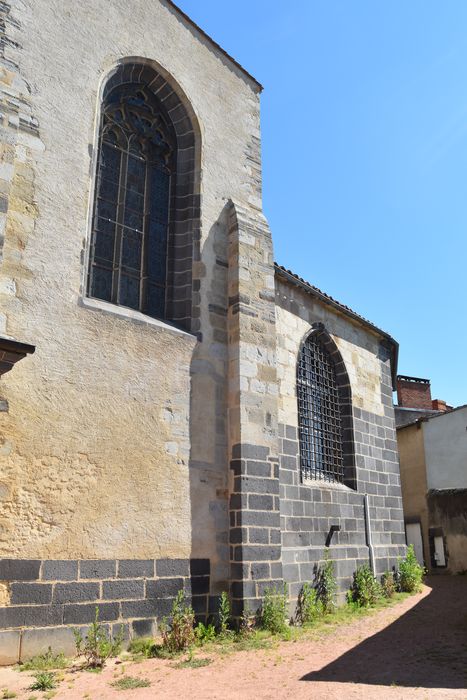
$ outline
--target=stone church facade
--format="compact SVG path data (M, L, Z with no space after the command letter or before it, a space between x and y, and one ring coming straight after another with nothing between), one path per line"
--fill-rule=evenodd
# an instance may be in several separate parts
M395 564L405 545L392 395L398 344L383 331L273 261L271 232L262 211L259 106L261 85L168 0L100 1L75 3L72 10L58 0L12 0L0 6L1 123L0 212L2 230L0 276L0 456L0 658L6 664L53 645L67 650L72 643L71 628L89 623L98 604L101 619L110 625L124 624L128 634L150 634L180 588L184 587L200 617L214 611L219 592L229 589L235 614L258 605L265 588L286 582L293 601L305 581L311 581L328 545L342 591L359 563L371 561L378 574Z

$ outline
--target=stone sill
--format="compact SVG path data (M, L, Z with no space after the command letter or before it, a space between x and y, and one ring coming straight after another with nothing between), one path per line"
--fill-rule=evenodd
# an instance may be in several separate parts
M345 492L349 492L353 494L358 493L358 491L346 485L336 481L327 481L323 479L302 478L301 483L302 486L307 486L311 488L318 488L323 489L323 488L336 490Z
M197 336L166 321L154 318L130 308L116 305L99 299L88 297L79 297L78 304L83 307L111 314L114 316L144 325L161 329L167 330L179 335L196 340Z

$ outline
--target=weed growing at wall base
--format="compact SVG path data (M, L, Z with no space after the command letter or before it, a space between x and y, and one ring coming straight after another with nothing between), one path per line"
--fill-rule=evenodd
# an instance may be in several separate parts
M179 591L173 603L171 612L170 621L164 620L161 626L162 641L162 645L165 650L170 653L175 653L183 651L192 645L195 641L194 623L195 617L193 609L187 602L183 591Z
M325 548L324 555L324 563L320 568L317 575L317 594L325 613L331 613L335 608L335 598L337 590L337 584L334 571L334 566L330 556L329 548Z
M387 598L392 598L396 591L396 583L393 571L387 571L382 575L381 580L382 594Z
M47 651L47 652L33 657L27 661L20 664L19 669L21 671L31 671L35 670L39 671L43 671L55 669L61 669L66 668L70 663L63 653L54 654L50 646Z
M123 626L114 640L109 636L104 628L99 621L99 609L96 605L95 618L86 636L83 637L80 630L73 630L75 638L76 652L78 656L84 656L84 668L91 669L102 669L108 658L117 656L121 650L123 639Z
M287 628L286 620L288 603L287 596L287 587L285 583L282 591L275 589L266 589L262 605L258 614L258 622L261 629L267 630L274 634L283 634Z
M214 641L217 635L215 626L212 624L206 625L201 622L194 629L197 644L202 645L209 642Z
M420 592L425 570L418 562L415 555L413 545L409 545L407 549L407 553L405 558L398 561L398 577L399 587L402 592Z
M381 586L374 576L367 563L358 567L354 574L352 587L350 591L350 600L363 607L368 607L374 605L382 595L382 590Z
M319 616L323 614L323 606L318 596L317 590L309 583L304 583L299 595L297 603L297 608L295 618L295 622L300 625L305 625L312 624Z
M225 635L229 630L231 611L231 607L229 598L227 593L223 591L220 596L218 618L218 627L220 635Z

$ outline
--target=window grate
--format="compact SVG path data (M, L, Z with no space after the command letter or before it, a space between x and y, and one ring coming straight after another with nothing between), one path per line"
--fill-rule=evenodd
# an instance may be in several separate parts
M335 370L329 354L316 337L309 337L302 347L298 367L297 385L300 453L302 477L335 482L344 482L341 412Z

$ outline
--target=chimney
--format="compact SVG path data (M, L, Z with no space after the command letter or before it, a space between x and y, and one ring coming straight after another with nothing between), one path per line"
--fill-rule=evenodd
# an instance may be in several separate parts
M430 380L402 375L397 375L397 391L398 405L405 408L416 408L420 409L433 410L431 394Z
M437 399L433 399L435 400L432 400L432 406L433 410L436 410L442 412L446 412L451 409L447 406L446 401L441 400Z

